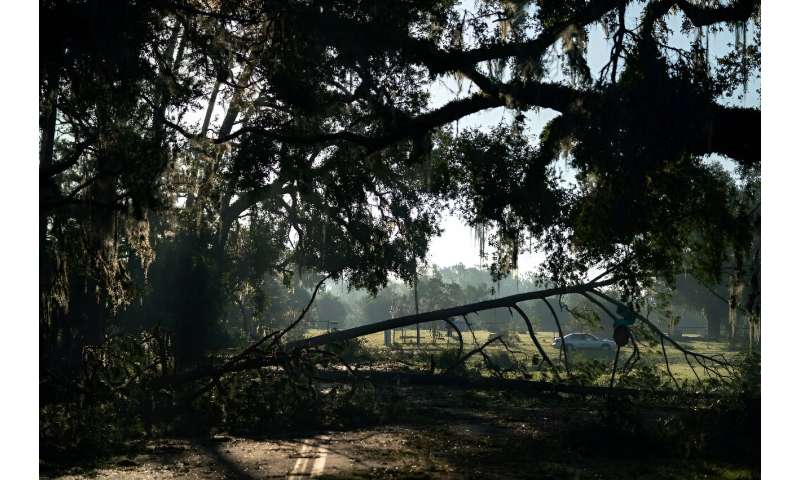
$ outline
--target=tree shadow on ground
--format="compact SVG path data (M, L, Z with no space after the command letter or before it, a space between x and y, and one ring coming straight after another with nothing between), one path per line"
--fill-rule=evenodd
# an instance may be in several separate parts
M259 477L254 476L250 473L241 465L224 452L219 442L201 441L194 444L217 464L224 472L226 478L233 480L255 480Z

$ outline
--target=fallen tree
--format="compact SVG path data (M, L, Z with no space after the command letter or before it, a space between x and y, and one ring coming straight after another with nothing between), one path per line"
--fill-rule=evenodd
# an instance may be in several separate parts
M468 377L449 375L435 375L420 373L396 372L362 372L322 371L315 374L315 379L322 382L339 383L349 383L355 380L369 382L375 384L424 386L441 386L460 389L477 390L509 391L530 394L565 394L583 396L616 397L635 397L647 395L656 395L664 398L678 395L701 399L715 399L718 395L702 392L689 392L674 390L656 390L650 391L630 388L576 385L567 383L513 379L505 379L486 377Z
M289 331L300 323L312 305L317 292L328 276L319 281L307 305L296 320L284 329L270 333L218 367L208 367L184 373L171 378L159 379L159 385L179 384L206 379L212 379L192 397L201 394L214 387L224 375L269 366L278 368L285 359L297 356L300 352L331 344L337 343L392 329L437 321L444 321L455 327L450 318L461 316L466 320L468 315L498 308L508 308L517 312L525 323L531 340L541 356L541 362L548 364L558 380L558 368L549 358L536 338L532 323L518 304L525 301L538 300L547 302L547 298L571 294L583 295L612 318L616 318L598 299L617 306L628 308L625 304L597 290L615 284L616 279L597 280L584 284L559 287L524 293L391 319L281 344L281 340ZM671 338L646 318L634 311L634 315L640 322L654 333L660 342L670 378L679 387L669 367L665 343L669 343L683 354L696 377L700 380L691 362L692 357L709 374L724 380L724 375L717 371L718 367L726 369L731 366L724 357L706 355L686 348ZM477 347L463 356L464 339L457 327L459 343L459 363L477 353L482 353L488 345L497 341L505 346L501 337L494 337L480 346L472 333ZM633 339L634 350L622 370L622 375L629 372L640 356L638 346Z
M284 347L285 352L299 348L312 347L352 339L387 330L463 316L487 310L502 308L514 308L521 312L517 307L518 303L531 300L543 300L549 297L586 292L598 288L614 284L614 279L571 286L560 287L524 293L448 308L417 314L409 315L351 328L291 342ZM529 328L529 334L542 355L547 358L534 336L532 326L527 318L523 316Z

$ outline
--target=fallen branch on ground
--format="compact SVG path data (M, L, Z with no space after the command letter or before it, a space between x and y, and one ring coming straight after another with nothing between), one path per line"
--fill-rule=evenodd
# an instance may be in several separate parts
M542 361L550 366L557 377L559 372L536 338L530 320L517 304L529 300L545 300L549 297L570 294L582 294L607 311L604 306L590 295L594 295L612 304L625 307L625 305L595 289L614 284L614 279L593 283L554 288L518 294L490 300L413 315L409 315L339 331L293 341L281 346L280 341L285 334L300 322L311 306L318 290L328 277L318 283L308 304L299 317L287 328L277 333L271 333L246 349L218 368L208 367L165 379L159 379L158 385L177 384L208 378L216 379L225 374L261 367L279 365L282 357L291 355L295 351L353 339L386 330L424 323L443 320L447 322L451 317L467 315L497 308L510 308L516 310L525 322L534 345L542 357ZM637 318L659 335L661 339L673 345L687 357L693 357L704 369L709 370L709 362L728 367L727 361L692 351L684 347L673 340L640 314L633 312ZM634 354L626 363L623 373L631 367L639 357L638 348L634 347ZM491 362L485 355L484 349L490 341L482 347L469 353L470 356L481 352L491 369ZM460 331L456 327L459 337L460 346L459 353L463 353L463 339ZM259 349L269 338L273 338L265 352ZM212 386L213 382L205 387Z
M531 339L537 349L542 357L543 361L547 363L551 368L555 374L556 378L559 378L558 372L556 367L547 355L535 335L532 325L531 321L521 308L520 309L515 303L512 307L518 312L525 322Z
M693 351L682 346L659 328L648 319L635 311L632 311L633 315L644 324L646 325L661 338L668 342L683 353L712 362L725 367L730 367L730 363L725 358L716 358ZM592 289L588 292L597 296L614 305L628 308L625 304L597 290Z
M560 346L560 355L563 354L565 368L568 376L572 376L571 375L568 359L568 353L565 347L564 336L560 321L554 309L546 298L542 299L551 313L556 324L559 334L559 338L561 339Z
M360 337L390 329L398 328L461 316L491 309L512 307L520 302L545 298L552 296L584 292L612 284L616 281L611 279L601 282L554 288L518 294L424 313L409 315L325 334L287 343L284 349L289 352L294 349L322 345Z
M623 303L603 293L593 289L585 293L580 293L607 312L608 311L601 303L591 297L592 294L614 305L628 309L639 320L658 336L662 344L662 353L667 364L667 368L669 368L667 354L663 344L665 342L669 343L683 354L698 381L700 380L689 357L694 359L705 371L709 375L714 375L723 380L726 378L716 370L715 365L729 371L732 365L722 356L710 356L688 349L670 337L648 319L637 312L631 309ZM634 360L630 366L625 365L629 368L635 364L639 357L638 347L634 340L633 344L635 357L633 356L628 360ZM713 366L709 366L708 362L712 362Z
M545 381L534 381L485 377L467 377L451 375L438 375L398 372L358 372L354 376L361 380L378 384L429 386L440 386L465 389L508 391L514 391L529 394L566 394L588 396L636 397L646 395L655 395L661 398L666 398L670 396L684 396L700 399L716 399L718 395L696 392L661 390L645 390L626 388L613 388L598 386L582 386L578 385ZM339 383L350 383L354 377L347 372L335 371L322 371L315 374L315 379L322 382Z
M488 341L472 350L458 359L445 373L450 373L454 369L458 367L475 354L480 353L484 356L484 360L486 360L488 366L497 372L497 371L486 356L484 350L487 347L491 344L501 339L502 337L498 336L488 340Z

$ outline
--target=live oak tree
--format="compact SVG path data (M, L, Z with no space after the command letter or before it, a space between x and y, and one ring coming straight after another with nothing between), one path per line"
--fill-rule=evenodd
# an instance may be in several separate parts
M632 295L653 276L668 278L688 268L718 278L724 265L733 265L742 280L754 254L754 204L742 198L758 188L760 161L760 111L724 102L759 72L760 4L753 0L695 2L687 0L485 1L466 11L452 0L405 0L390 2L161 0L149 2L43 1L40 49L40 250L43 340L57 365L62 357L79 358L80 345L101 343L130 303L161 305L151 286L188 287L172 311L186 323L186 342L195 342L193 319L214 325L227 303L262 310L265 277L302 277L304 272L323 272L375 291L393 274L412 282L447 204L475 226L489 226L496 251L493 268L499 276L516 266L516 257L528 247L546 253L545 272L556 285L586 279L591 269L612 270ZM462 117L500 107L515 111L515 120L487 132L453 127ZM598 23L608 32L609 63L597 73L587 65L588 31ZM430 87L443 77L468 86L467 94L431 108ZM716 59L703 42L712 32L730 30L744 40ZM526 129L524 114L542 109L558 112L537 138ZM734 183L707 156L714 154L731 160L744 180ZM574 184L559 183L556 165L564 157L575 174ZM691 41L688 48L673 43L672 20ZM159 270L158 262L177 263Z

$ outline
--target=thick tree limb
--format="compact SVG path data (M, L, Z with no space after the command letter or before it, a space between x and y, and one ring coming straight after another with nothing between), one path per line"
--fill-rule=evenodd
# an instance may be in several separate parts
M759 164L761 156L761 109L729 107L714 104L707 128L689 145L691 153L698 154L718 153L730 157L746 167L752 167Z
M360 372L355 374L356 378L377 384L388 384L393 385L402 384L422 386L442 386L455 388L468 389L502 391L513 391L528 394L564 394L590 396L634 397L649 394L657 395L662 398L674 395L678 395L701 399L713 399L717 396L696 392L672 391L648 391L626 388L613 388L594 386L582 386L544 381L534 381L483 377L472 378L449 375L437 375L394 372ZM323 382L351 382L353 377L347 372L335 371L316 372L316 379Z
M541 355L543 360L550 366L557 378L559 377L557 369L544 350L535 335L531 321L521 308L515 304L510 307L515 309L520 315L524 321L528 330L529 335L533 343Z
M459 342L459 350L456 358L460 358L463 352L464 345L463 336L460 330L450 318L445 318L444 320L450 327L453 330L457 333Z
M561 341L560 344L560 353L563 354L565 367L568 375L571 376L571 374L568 359L568 353L565 344L563 331L560 322L557 315L555 311L547 299L542 299L551 313L552 316L557 326L557 327Z
M461 365L474 355L480 353L486 358L485 355L484 349L493 343L501 339L502 337L498 336L491 339L460 357L451 367L449 367L445 373L446 374L450 372L454 369Z
M532 292L523 293L495 299L413 315L409 315L361 326L329 333L288 343L285 348L288 352L295 349L327 344L359 337L386 330L455 317L486 310L512 307L519 302L572 293L578 293L613 284L615 280L611 279L602 282L554 288Z
M695 27L699 27L711 25L718 23L745 22L755 13L757 4L761 3L754 0L735 0L729 6L711 7L705 6L685 0L677 0L677 5L689 19Z
M510 57L527 58L538 58L553 44L559 40L565 30L574 26L585 26L600 20L605 14L628 0L593 0L575 11L572 15L546 27L533 39L516 42L495 41L472 49L464 50L457 48L442 49L431 40L409 36L407 26L391 26L379 21L362 22L341 17L331 12L321 13L313 8L299 8L294 11L303 18L304 25L315 30L316 36L328 43L346 51L354 45L362 45L367 53L379 53L388 50L400 51L406 56L417 62L424 64L434 74L459 71L465 67L472 66L484 61Z

